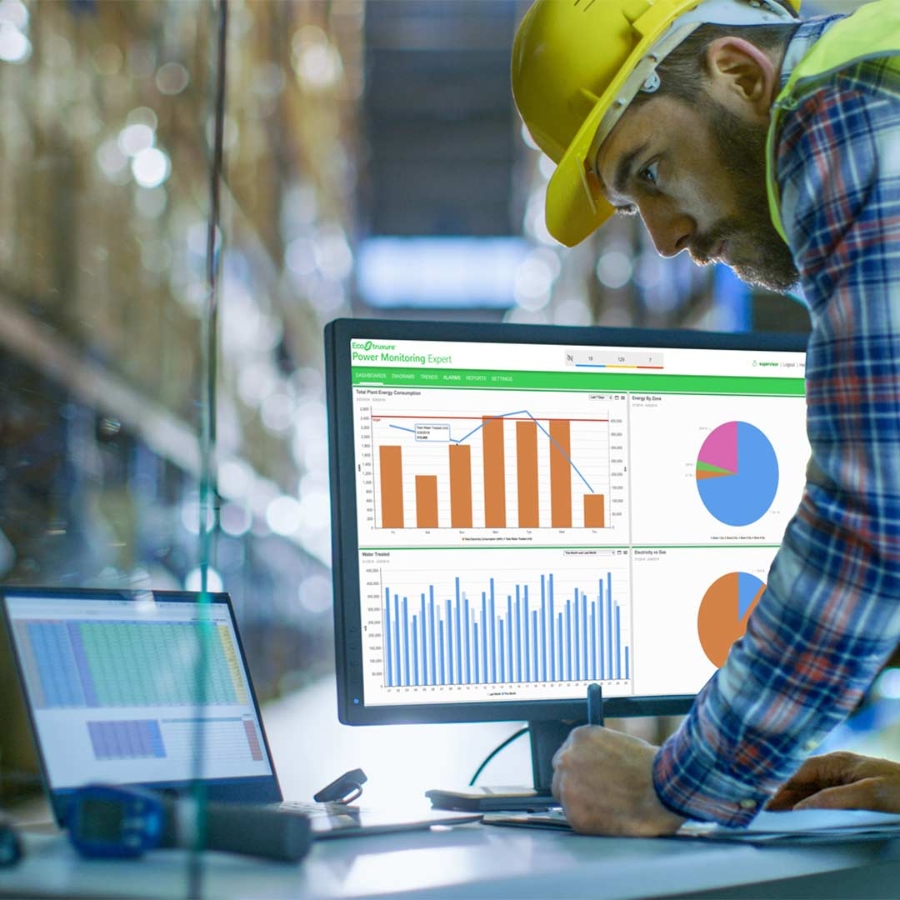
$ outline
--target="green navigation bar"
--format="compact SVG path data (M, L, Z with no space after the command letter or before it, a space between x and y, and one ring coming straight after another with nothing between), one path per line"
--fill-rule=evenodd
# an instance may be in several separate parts
M804 380L800 378L683 375L581 372L551 372L353 367L352 382L354 386L431 388L504 389L571 391L629 392L642 394L671 393L791 396L805 396Z

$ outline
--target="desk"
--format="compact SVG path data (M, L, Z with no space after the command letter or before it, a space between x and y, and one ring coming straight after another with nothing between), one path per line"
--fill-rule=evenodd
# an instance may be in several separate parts
M661 839L594 838L565 833L470 824L446 830L317 842L305 860L297 865L277 864L214 853L205 855L204 897L299 898L310 900L369 897L441 900L453 898L590 898L594 900L685 896L746 897L811 898L843 897L896 898L900 881L900 839L811 846L769 847ZM182 851L157 851L138 862L81 860L62 836L28 836L28 856L16 869L0 870L0 896L121 897L186 897L187 854Z

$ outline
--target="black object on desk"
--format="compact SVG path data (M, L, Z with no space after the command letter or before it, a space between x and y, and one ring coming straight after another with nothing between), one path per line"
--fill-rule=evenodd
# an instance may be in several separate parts
M513 787L470 787L460 791L434 789L426 791L425 795L430 799L434 808L439 809L475 812L502 811L536 811L545 810L559 804L548 791L544 791Z
M367 782L367 777L361 768L356 768L345 773L327 785L315 794L313 800L319 803L333 803L350 804L362 795L362 785Z
M238 803L209 803L200 808L192 797L173 798L132 786L110 785L90 785L73 791L65 825L71 842L81 855L88 857L137 857L154 848L193 848L199 843L202 848L289 862L297 862L305 856L311 846L312 832L309 818L301 813L284 811L280 808Z

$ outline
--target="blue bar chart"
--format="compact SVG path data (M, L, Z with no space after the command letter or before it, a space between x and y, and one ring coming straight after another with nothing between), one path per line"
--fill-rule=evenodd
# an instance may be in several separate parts
M526 684L593 681L630 681L632 664L629 638L623 627L622 606L616 596L612 571L589 580L585 575L582 587L573 586L571 576L561 590L559 576L551 572L513 583L490 576L480 586L464 588L461 576L455 576L450 586L424 582L419 591L399 590L386 583L382 595L383 683L385 687L428 687L481 684Z

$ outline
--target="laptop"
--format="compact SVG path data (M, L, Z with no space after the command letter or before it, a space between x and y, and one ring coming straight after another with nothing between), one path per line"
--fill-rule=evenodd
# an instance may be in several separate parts
M273 805L308 814L316 839L404 831L478 820L478 815L423 810L378 810L333 804L284 803L229 596L224 593L209 594L209 603L199 604L199 593L187 592L7 587L0 589L0 601L36 743L45 785L57 823L63 825L74 790L97 783L143 787L176 796L190 791L196 779L203 781L209 801ZM205 675L198 663L205 632Z

